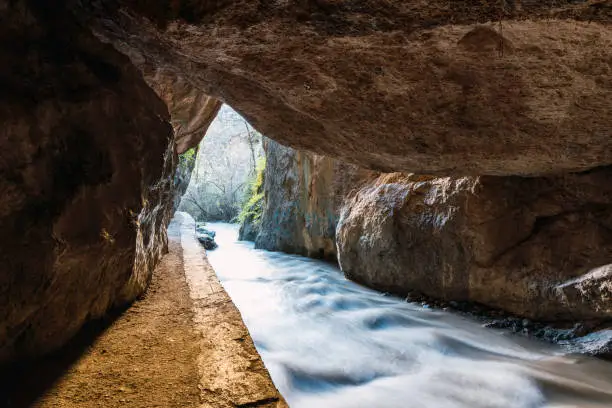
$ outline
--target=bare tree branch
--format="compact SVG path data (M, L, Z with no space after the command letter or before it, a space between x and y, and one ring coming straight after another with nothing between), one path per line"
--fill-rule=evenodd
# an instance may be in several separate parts
M247 121L243 119L243 122L247 132L247 142L248 142L251 155L251 163L252 165L251 174L255 174L256 170L256 160L254 143L253 136L250 129Z
M182 197L185 199L186 199L197 207L203 213L201 214L206 214L207 212L197 201L190 193L187 194Z

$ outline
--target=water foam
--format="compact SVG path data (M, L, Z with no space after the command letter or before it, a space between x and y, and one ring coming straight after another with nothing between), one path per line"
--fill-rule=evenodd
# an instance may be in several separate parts
M236 227L225 224L209 224L217 233L218 249L207 254L224 286L241 312L255 343L279 390L293 408L379 407L384 408L461 408L612 407L612 393L608 390L612 376L612 365L591 358L565 356L561 348L482 327L477 323L446 312L428 309L368 289L346 280L334 265L298 256L255 250L252 244L236 242Z

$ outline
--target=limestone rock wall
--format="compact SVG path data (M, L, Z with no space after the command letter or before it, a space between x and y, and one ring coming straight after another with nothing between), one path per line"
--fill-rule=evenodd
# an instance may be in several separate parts
M474 301L520 315L546 321L607 320L612 316L611 296L612 224L612 168L604 167L584 173L538 178L500 177L484 177L442 178L397 174L384 175L367 185L345 203L337 231L338 255L341 268L348 277L371 287L405 296L411 290L436 298Z
M178 157L177 167L174 176L174 186L173 209L175 212L179 208L182 198L188 189L192 174L196 164L197 155L199 154L199 148L195 147L193 155L184 156L184 155Z
M340 161L286 147L270 140L266 145L265 207L261 228L256 240L257 247L337 260L347 277L373 288L403 296L415 291L437 299L477 302L521 316L547 321L605 321L611 317L612 276L610 264L612 257L612 169L604 166L587 172L545 177L435 177L400 173L380 174L344 164Z
M287 145L386 172L398 171L442 175L542 175L584 170L612 163L612 73L609 61L612 56L612 8L607 1L588 2L568 0L508 2L461 0L404 1L339 0L269 1L249 0L218 2L200 0L178 1L102 0L75 5L83 21L139 64L143 62L181 76L201 91L225 101L246 117L261 133Z
M259 223L256 223L253 217L249 217L243 221L240 226L239 230L238 241L255 241L260 232L261 228Z
M256 195L254 202L249 201L247 204L248 208L248 212L242 221L239 230L238 240L243 241L255 241L260 233L263 215L263 211L265 200L264 194L265 178L265 168L261 171L258 167L256 177L260 177L263 182L259 183L258 179L254 187L252 184L250 187L252 193ZM263 145L267 143L264 138Z
M264 146L266 158L264 188L264 208L260 231L256 239L256 248L308 255L309 251L304 240L304 235L307 217L304 199L308 199L308 187L302 167L298 158L299 152L295 150L272 141L267 141ZM328 215L323 208L322 212L324 219ZM328 243L333 242L328 239L333 237L333 233L331 237L327 235Z
M173 190L172 181L176 160L172 130L167 109L126 57L109 45L103 44L73 19L60 3L0 1L0 85L0 123L0 311L0 363L41 354L59 346L74 334L87 320L102 316L110 308L123 306L141 294L149 282L153 268L166 247L166 226L171 215Z
M372 177L375 173L322 156L290 148L268 139L265 146L266 163L264 189L265 205L260 230L255 241L257 248L300 254L317 258L336 259L335 233L341 204L345 197L367 178Z

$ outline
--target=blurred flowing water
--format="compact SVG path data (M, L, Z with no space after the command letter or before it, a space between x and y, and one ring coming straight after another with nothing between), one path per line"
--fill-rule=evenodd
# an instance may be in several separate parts
M252 243L237 242L237 226L211 222L207 227L217 232L218 250L208 252L208 256L222 283L239 309L256 345L277 387L293 408L333 408L337 407L364 408L469 408L612 407L612 363L586 357L568 355L560 347L487 328L466 318L442 311L429 309L368 289L346 280L339 269L328 263L293 255L255 250Z

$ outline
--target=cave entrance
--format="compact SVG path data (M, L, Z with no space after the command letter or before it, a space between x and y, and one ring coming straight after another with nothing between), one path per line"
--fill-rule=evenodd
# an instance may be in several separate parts
M252 217L256 211L261 211L260 206L255 205L257 191L261 188L263 168L265 164L263 148L263 136L257 131L239 114L228 105L224 104L219 111L198 147L191 149L180 155L180 171L192 173L182 181L188 184L178 209L190 214L199 225L209 222L219 222L236 223L247 217Z

